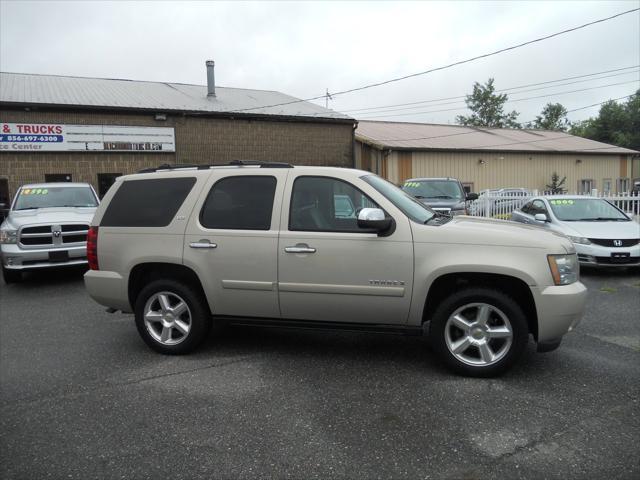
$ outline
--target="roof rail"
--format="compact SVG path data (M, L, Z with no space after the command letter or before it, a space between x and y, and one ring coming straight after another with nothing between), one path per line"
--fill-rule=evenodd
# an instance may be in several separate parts
M293 168L293 165L282 162L267 162L251 160L235 160L227 163L213 164L193 164L189 163L181 164L163 164L156 167L152 167L139 170L137 173L153 173L162 170L169 170L190 168L194 168L200 170L206 170L214 167L229 166L257 166L261 168Z

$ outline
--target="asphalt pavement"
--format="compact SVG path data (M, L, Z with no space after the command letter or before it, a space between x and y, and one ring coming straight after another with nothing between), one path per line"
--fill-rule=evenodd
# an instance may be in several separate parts
M590 288L585 319L554 353L536 354L533 342L517 367L498 379L472 379L455 376L440 366L424 338L355 333L315 332L259 328L233 328L210 338L195 355L169 358L150 351L138 336L131 315L108 314L86 295L80 271L46 272L29 275L22 284L0 285L0 477L8 479L173 478L387 478L434 479L541 478L576 479L593 478L640 479L640 271L584 271L582 281Z

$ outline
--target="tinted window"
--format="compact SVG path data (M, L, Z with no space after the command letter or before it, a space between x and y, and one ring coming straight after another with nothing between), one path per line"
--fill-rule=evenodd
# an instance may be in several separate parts
M132 180L123 182L111 201L103 217L101 226L126 227L160 227L167 226L172 220L196 181L192 176L188 178L172 178L141 180Z
M289 230L352 232L369 232L358 227L357 220L357 212L363 208L381 208L359 190L346 182L337 179L324 177L299 177L295 182L293 188L289 226Z
M205 228L216 229L263 230L270 230L276 183L275 177L259 176L233 176L218 181L212 188L203 206L200 217L200 222Z

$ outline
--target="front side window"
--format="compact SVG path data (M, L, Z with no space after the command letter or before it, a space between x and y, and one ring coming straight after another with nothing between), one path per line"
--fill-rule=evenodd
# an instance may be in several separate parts
M530 214L533 215L539 214L543 214L547 215L548 212L544 203L542 200L534 200L531 204L530 210Z
M300 177L295 180L292 194L290 212L289 229L293 231L355 232L369 232L358 227L357 214L363 208L381 208L367 196L349 183L334 178L324 177Z
M19 193L14 206L14 210L24 210L55 207L96 207L98 203L93 191L90 187L74 187L56 186L54 187L28 188L22 188Z
M436 213L427 206L412 196L388 181L376 175L366 175L361 178L380 193L392 203L408 217L415 222L424 224L436 217Z
M214 184L205 201L200 216L200 222L203 227L210 229L258 230L269 230L271 226L271 220L276 186L277 182L275 177L265 176L231 176L223 179Z

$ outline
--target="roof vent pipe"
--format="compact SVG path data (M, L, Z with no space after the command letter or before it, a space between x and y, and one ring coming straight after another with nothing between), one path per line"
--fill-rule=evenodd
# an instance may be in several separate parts
M207 76L207 97L216 97L215 90L215 81L214 72L215 62L212 60L206 60Z

